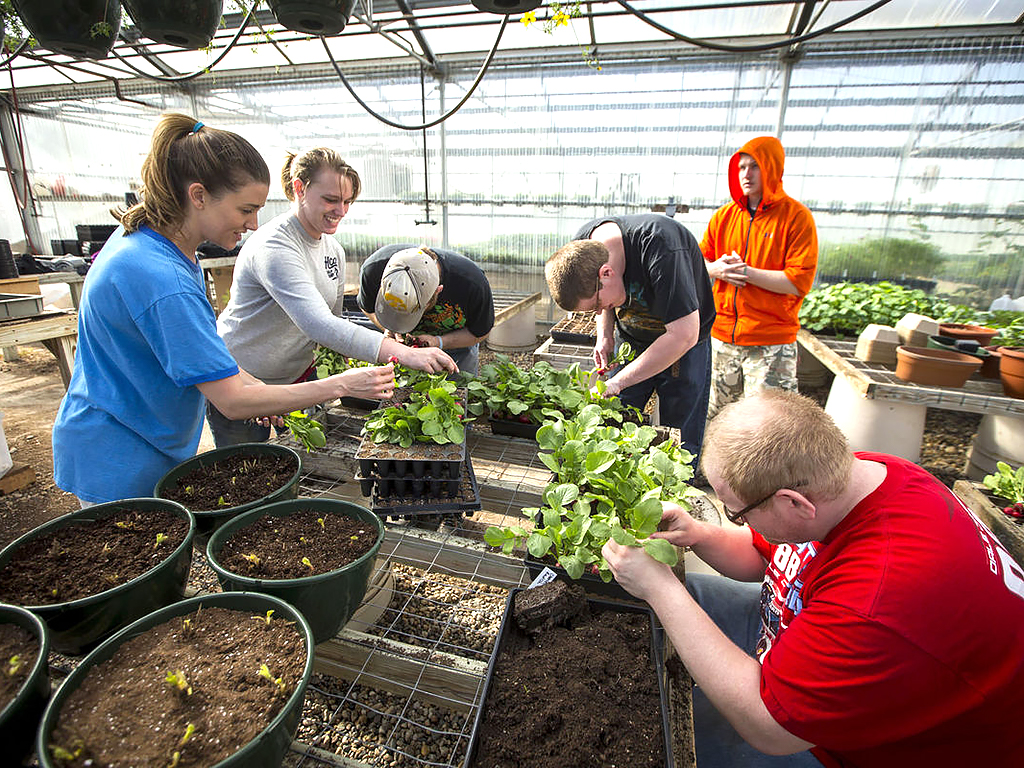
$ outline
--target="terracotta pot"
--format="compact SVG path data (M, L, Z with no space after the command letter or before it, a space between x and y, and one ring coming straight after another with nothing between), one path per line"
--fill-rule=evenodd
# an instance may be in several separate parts
M947 324L943 323L939 325L939 334L943 336L950 337L956 339L972 339L977 341L981 347L990 343L992 339L998 332L998 330L986 327L966 324Z
M985 359L979 372L983 378L996 379L1000 379L1000 366L1001 356L998 346L988 346L983 348L990 355Z
M998 351L1001 357L1000 362L1000 376L1006 396L1024 399L1024 347L999 347Z
M961 387L970 375L979 369L982 362L979 358L966 354L946 350L915 347L899 346L897 350L897 359L896 376L903 380L929 386Z

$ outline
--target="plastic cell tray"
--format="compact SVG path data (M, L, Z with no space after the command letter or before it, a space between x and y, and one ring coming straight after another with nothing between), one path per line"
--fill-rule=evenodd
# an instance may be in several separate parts
M34 316L43 313L43 296L34 294L18 294L0 293L0 319L10 319Z
M401 495L395 493L395 485L388 488L389 495L383 492L379 483L382 478L356 476L365 495L370 496L372 511L383 519L416 517L479 510L481 506L478 485L468 456L458 482L443 480L438 488L440 495L435 495L433 481L422 481L421 495ZM413 491L415 480L407 482L406 490Z
M502 435L518 437L536 441L536 435L540 425L535 423L526 423L504 419L496 419L492 417L487 420L494 435Z

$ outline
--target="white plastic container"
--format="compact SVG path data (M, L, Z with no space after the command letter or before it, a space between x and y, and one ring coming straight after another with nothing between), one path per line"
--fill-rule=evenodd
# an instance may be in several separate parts
M859 336L854 354L856 358L868 362L876 362L896 365L897 360L896 349L900 344L900 339L898 331L892 327L879 324L869 324Z
M0 477L3 477L13 466L13 461L11 457L6 439L4 434L2 422L3 420L3 412L0 410Z
M939 323L934 319L915 313L908 313L898 321L895 327L898 333L901 343L905 346L927 347L928 337L932 335L939 335Z

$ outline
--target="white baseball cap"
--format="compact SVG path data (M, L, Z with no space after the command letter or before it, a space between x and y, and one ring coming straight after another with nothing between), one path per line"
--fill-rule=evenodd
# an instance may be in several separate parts
M413 330L432 301L440 281L440 275L436 259L418 247L398 250L388 261L384 269L375 304L375 315L382 326L395 333L407 333Z

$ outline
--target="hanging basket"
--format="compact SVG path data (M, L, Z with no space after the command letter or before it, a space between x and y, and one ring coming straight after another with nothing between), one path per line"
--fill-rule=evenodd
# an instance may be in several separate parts
M344 29L355 6L356 0L268 0L270 7L279 23L289 29L307 34L320 36L338 34Z
M536 9L542 5L541 0L472 0L472 4L479 10L492 13L504 15L519 14Z
M14 5L25 26L42 47L76 58L102 59L107 56L118 36L121 22L121 7L118 0L80 0L70 3L65 0L14 0Z
M211 41L219 26L223 11L223 0L122 0L124 7L143 35L153 40L186 49L197 49L206 47Z

